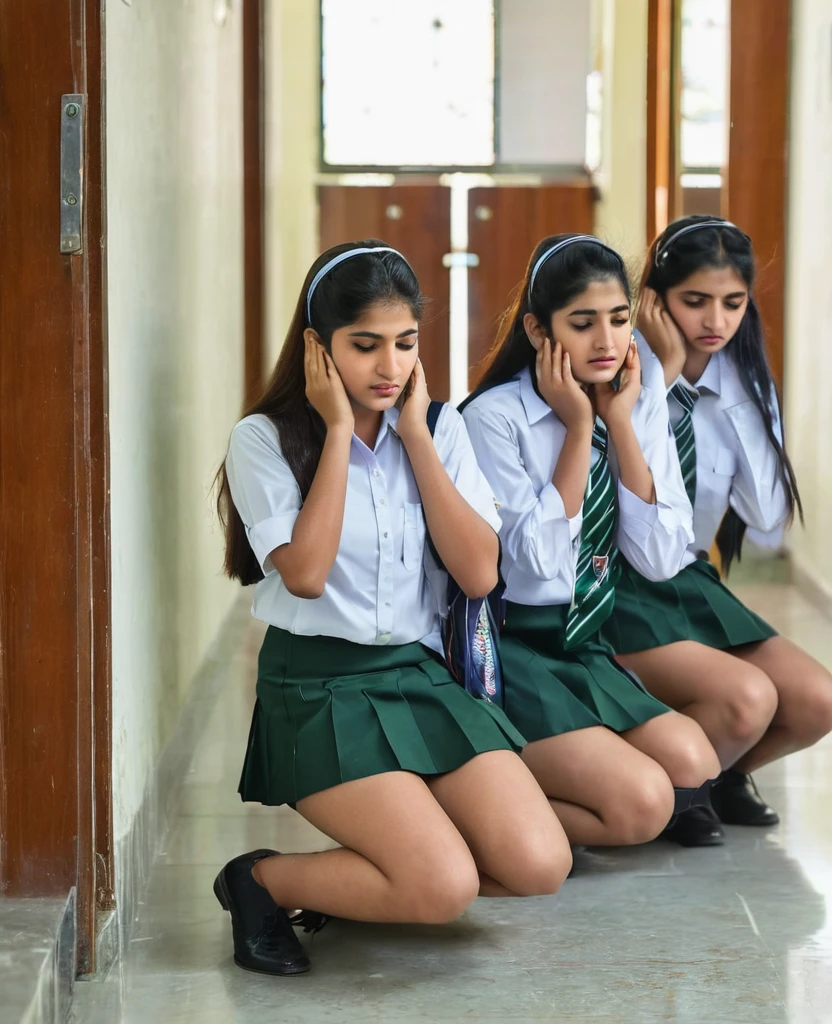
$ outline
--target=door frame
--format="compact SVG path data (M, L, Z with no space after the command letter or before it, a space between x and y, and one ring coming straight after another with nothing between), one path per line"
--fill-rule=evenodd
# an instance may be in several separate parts
M114 907L111 783L111 646L109 458L107 369L104 47L102 4L96 0L72 0L55 8L25 0L5 0L0 7L0 61L4 69L4 132L0 134L0 231L16 258L7 261L0 282L4 327L0 337L0 540L5 557L0 587L0 894L11 897L65 897L75 889L78 973L95 970L96 913ZM60 252L60 211L67 198L60 181L60 140L64 94L83 95L82 251L70 255Z

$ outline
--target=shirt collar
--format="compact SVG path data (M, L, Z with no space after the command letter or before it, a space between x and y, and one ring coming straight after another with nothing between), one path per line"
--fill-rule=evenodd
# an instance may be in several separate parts
M520 395L529 424L533 425L552 412L549 406L538 394L532 381L530 368L524 368L519 375L520 387Z
M696 388L700 393L704 392L712 394L716 396L720 396L722 389L722 368L723 352L718 352L711 357L704 371L699 379L696 383Z

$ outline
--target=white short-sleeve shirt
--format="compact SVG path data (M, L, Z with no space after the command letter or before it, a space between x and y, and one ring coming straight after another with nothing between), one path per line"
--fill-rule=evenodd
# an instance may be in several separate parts
M685 559L685 565L690 564L700 552L710 550L722 519L730 506L752 530L769 536L772 541L779 537L789 514L788 498L776 452L767 436L761 413L749 396L727 348L713 354L695 387L681 377L676 381L699 395L692 413L696 455L696 488L694 508L694 540ZM681 406L668 392L668 409L671 423L676 423L682 414ZM778 408L773 404L770 410L775 434L782 442L782 430Z
M526 605L559 605L571 602L581 538L582 514L567 518L561 496L551 481L567 434L565 426L536 391L527 368L514 379L482 394L465 407L463 415L476 455L500 505L503 574L509 600ZM685 491L669 423L663 388L658 394L643 386L632 415L633 426L653 476L657 500L655 505L645 503L621 483L614 452L610 447L610 468L617 482L618 512L616 543L623 554L641 574L652 580L669 579L679 571L687 546L692 539L691 508ZM601 456L593 449L592 463Z
M294 524L302 505L299 487L283 455L275 425L262 413L242 419L232 433L226 466L232 499L243 521L250 544L266 577L256 585L252 612L256 618L296 634L334 636L365 645L393 645L419 641L439 651L439 615L445 612L446 577L426 550L426 524L417 484L404 446L395 431L399 410L386 411L373 450L356 437L352 437L342 533L338 550L321 598L303 599L290 594L270 560L271 551L291 541ZM491 488L480 471L460 415L453 407L445 405L439 416L434 441L440 460L462 496L497 531L500 525Z

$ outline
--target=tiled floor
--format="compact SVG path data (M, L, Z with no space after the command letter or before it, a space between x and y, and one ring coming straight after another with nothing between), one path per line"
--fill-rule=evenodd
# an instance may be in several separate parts
M235 793L251 703L257 631L252 629L238 677L230 680L193 764L179 817L155 873L125 965L109 983L77 985L74 1020L85 1024L198 1022L202 1024L349 1021L589 1021L759 1024L832 1022L832 785L832 740L760 772L757 779L765 795L781 812L783 825L769 832L732 828L724 848L686 851L661 841L639 849L586 853L559 896L524 900L478 900L459 922L443 928L386 927L333 922L310 943L313 972L297 979L271 979L244 973L231 964L229 921L212 898L211 881L220 864L236 853L263 845L294 851L320 849L329 843L291 811L243 806ZM742 597L779 628L826 662L832 665L832 624L790 587L767 583L737 587Z

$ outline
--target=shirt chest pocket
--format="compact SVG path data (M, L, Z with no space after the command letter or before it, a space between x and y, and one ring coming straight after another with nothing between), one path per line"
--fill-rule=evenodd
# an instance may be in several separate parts
M726 502L731 489L733 479L737 470L737 457L731 449L718 447L709 453L709 457L699 467L697 473L697 501L701 490L711 496L710 501L720 505ZM705 499L705 493L700 495Z
M422 567L426 537L426 526L422 503L406 503L402 511L402 560L405 568L409 571L416 571Z
M737 469L737 458L734 452L727 448L720 447L715 450L713 461L712 472L717 475L733 478Z

